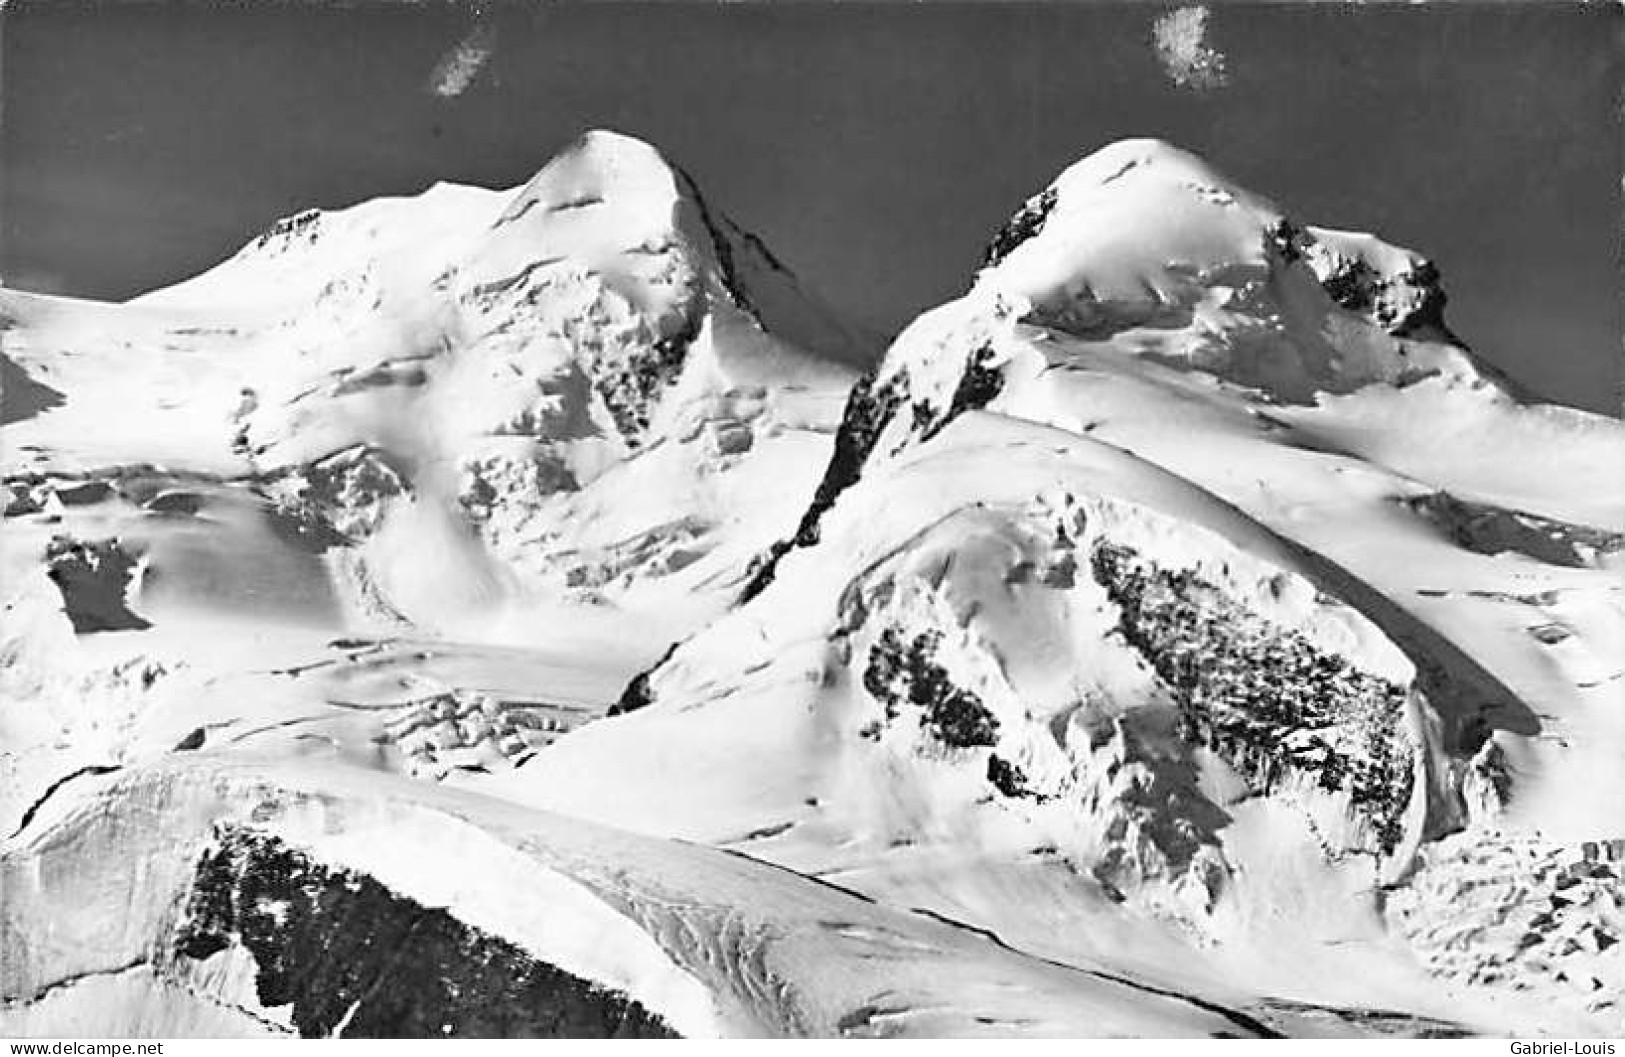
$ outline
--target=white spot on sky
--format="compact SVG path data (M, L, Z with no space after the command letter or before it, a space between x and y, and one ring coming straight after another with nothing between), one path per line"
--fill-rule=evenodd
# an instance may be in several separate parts
M1224 54L1212 46L1207 35L1207 24L1210 12L1206 6L1197 5L1180 8L1156 19L1153 25L1153 42L1158 57L1166 73L1177 86L1203 91L1222 87L1228 80Z
M494 51L496 40L495 27L488 23L478 23L450 50L438 62L431 76L430 89L432 93L443 98L451 98L460 95L471 85Z

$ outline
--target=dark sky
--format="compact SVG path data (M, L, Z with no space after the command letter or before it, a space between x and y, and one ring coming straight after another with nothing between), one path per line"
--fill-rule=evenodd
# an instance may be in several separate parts
M1227 85L1201 92L1173 84L1151 48L1151 21L1176 4L548 3L487 7L495 49L468 89L452 99L430 93L431 70L475 25L469 5L20 2L4 12L0 160L0 271L13 286L120 299L207 268L276 217L310 205L337 207L380 194L412 192L439 178L504 187L522 181L582 128L611 127L650 139L696 177L716 204L753 230L853 320L886 332L963 289L986 240L1015 206L1069 162L1118 137L1155 134L1193 150L1306 222L1369 229L1435 257L1452 296L1451 322L1472 345L1542 395L1590 408L1617 411L1621 385L1620 90L1625 23L1617 4L1430 4L1414 6L1213 3L1208 36L1226 57Z

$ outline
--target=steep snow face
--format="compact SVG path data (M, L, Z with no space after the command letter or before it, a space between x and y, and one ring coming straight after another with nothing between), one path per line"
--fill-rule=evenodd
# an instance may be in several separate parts
M1476 382L1481 370L1444 327L1436 270L1419 256L1366 235L1297 226L1272 204L1234 185L1199 158L1156 140L1127 140L1110 145L1070 167L1018 212L993 242L978 282L1025 298L1031 304L1026 319L1086 340L1109 340L1121 334L1125 351L1213 373L1290 401L1307 400L1315 391L1347 391L1375 381L1402 382L1438 373Z

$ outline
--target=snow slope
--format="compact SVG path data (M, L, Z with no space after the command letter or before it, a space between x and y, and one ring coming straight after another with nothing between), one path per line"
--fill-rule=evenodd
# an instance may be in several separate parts
M1375 236L1301 224L1188 153L1149 139L1112 144L1067 169L997 232L965 296L920 316L876 363L766 248L716 212L686 175L637 140L593 132L509 193L453 186L285 220L207 274L117 307L0 291L6 382L0 648L0 1027L32 1035L93 1014L109 1034L1262 1035L1618 1034L1625 990L1625 587L1625 425L1526 401L1450 332L1436 268ZM398 945L420 969L382 995L373 951Z

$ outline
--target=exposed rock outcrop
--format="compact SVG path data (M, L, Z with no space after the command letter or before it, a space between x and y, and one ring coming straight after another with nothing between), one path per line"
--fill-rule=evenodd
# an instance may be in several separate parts
M393 892L366 875L324 866L266 834L230 826L217 830L216 844L201 857L169 953L172 973L181 961L200 962L236 946L254 957L257 999L264 1008L283 1007L300 1036L399 1037L592 1038L676 1037L672 1029L640 1004L535 959L509 942L474 929L445 912Z

